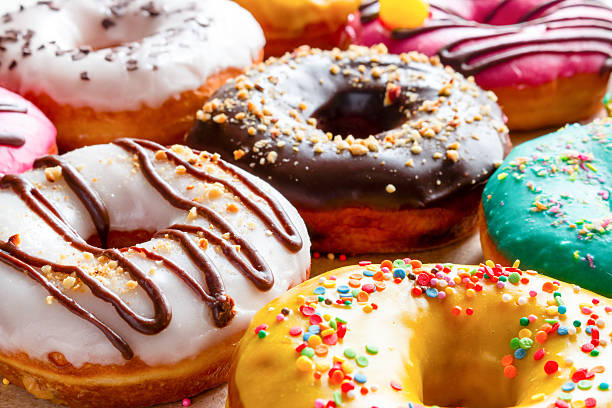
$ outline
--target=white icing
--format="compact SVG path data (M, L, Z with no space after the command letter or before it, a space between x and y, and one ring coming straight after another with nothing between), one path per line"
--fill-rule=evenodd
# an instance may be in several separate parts
M127 325L111 305L91 295L88 290L78 291L63 288L61 279L57 280L59 288L91 312L125 339L139 359L151 365L172 363L195 355L205 349L246 328L255 312L268 302L303 280L310 261L310 244L306 229L296 210L278 192L262 181L249 175L250 179L282 205L303 240L303 246L297 254L289 251L240 200L226 190L220 198L201 201L204 205L213 207L250 243L255 246L274 274L274 287L268 291L260 291L236 269L214 245L209 244L206 252L222 275L228 295L234 299L237 314L227 327L220 329L215 326L209 309L198 296L170 271L138 254L126 253L129 259L147 271L152 267L157 268L151 278L165 294L172 309L171 325L157 335L143 335ZM98 328L72 313L56 301L49 305L46 301L48 294L44 288L12 267L0 262L0 348L4 353L24 352L33 358L46 360L49 352L60 352L77 368L85 363L122 364L125 360ZM145 229L157 231L176 223L199 225L209 229L210 223L202 217L188 219L187 212L171 206L151 185L134 164L132 156L116 145L99 145L76 150L63 156L90 182L108 208L112 230L128 230ZM18 233L21 240L19 248L29 254L62 264L77 265L85 269L102 265L97 259L88 260L61 238L10 189L0 190L0 241ZM33 170L23 176L37 185L45 197L49 199L83 238L96 234L88 213L61 176L55 183L47 181L43 170ZM181 194L193 200L212 187L187 174L177 175L175 166L167 161L155 161L155 170ZM140 245L167 257L187 271L206 288L201 271L195 267L177 242L167 239L153 239ZM152 317L152 304L141 288L125 292L128 275L119 273L104 285L119 293L135 311ZM214 175L225 179L232 177L215 166L211 166ZM235 214L226 210L231 202L240 208ZM265 202L258 203L272 214ZM189 184L196 186L188 191Z
M1 27L5 37L10 30L18 30L21 34L18 41L1 41L6 50L0 53L0 85L21 94L32 93L45 93L58 103L78 107L89 107L101 111L139 110L143 104L155 108L184 91L195 90L204 84L207 78L225 69L247 67L257 58L265 42L262 30L250 14L235 3L227 0L178 0L164 1L134 0L126 2L107 0L53 0L54 11L49 5L37 4L10 14L10 20ZM29 46L32 55L23 56L24 34L33 31ZM161 14L154 16L141 8L152 2ZM120 11L120 16L113 15L111 7L114 3L127 3ZM90 47L94 49L86 55L79 54L79 47ZM115 25L103 27L103 19L108 19ZM137 69L128 71L132 60L136 61ZM114 61L104 60L111 53ZM90 80L82 80L81 75L86 75ZM13 60L18 64L10 69Z

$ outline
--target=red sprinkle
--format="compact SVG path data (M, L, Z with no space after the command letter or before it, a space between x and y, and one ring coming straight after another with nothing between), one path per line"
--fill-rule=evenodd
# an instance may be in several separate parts
M322 317L316 314L313 314L310 318L310 324L313 325L317 325L321 324L323 320Z
M300 311L303 315L307 317L311 316L315 314L315 308L306 305L302 305L301 307L300 305Z
M401 391L403 388L401 384L396 381L391 381L390 384L393 389L397 391Z
M376 289L374 284L368 283L369 284L364 284L361 289L365 292L369 294L373 293Z
M592 343L587 343L583 345L582 344L581 350L586 353L590 353L595 347Z
M555 403L555 407L558 408L568 408L570 407L569 403L566 402L560 399L558 399Z
M586 398L584 402L585 402L585 407L587 408L591 408L596 407L596 401L594 398L590 397L588 398Z
M411 293L413 297L417 297L421 295L422 295L423 292L420 287L419 287L416 286L412 288Z
M558 370L559 366L557 362L553 360L550 360L546 362L544 366L544 371L549 375L556 373Z
M255 334L258 334L261 330L265 330L268 329L268 325L266 324L261 324L254 329Z
M544 350L543 348L536 351L533 358L536 360L540 360L544 357L546 353L545 348Z
M292 327L289 331L289 333L290 335L295 337L301 335L302 333L302 328L295 326L297 327Z
M577 383L582 380L586 379L586 369L580 369L578 370L572 374L572 381L575 383Z
M473 308L469 307L467 308L466 309L466 314L471 316L472 314L473 316L474 312Z

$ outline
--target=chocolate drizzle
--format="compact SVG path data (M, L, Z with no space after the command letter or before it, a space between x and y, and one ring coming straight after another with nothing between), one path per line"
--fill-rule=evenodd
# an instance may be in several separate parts
M13 147L20 147L24 145L26 140L22 135L20 135L9 133L0 133L0 145L8 146ZM26 106L18 105L6 102L2 102L0 105L0 113L4 112L17 113L27 113L28 110Z
M432 3L431 7L441 16L429 19L423 26L413 29L396 29L391 32L391 38L398 40L408 39L432 31L456 28L478 28L472 32L467 31L454 36L455 40L439 49L437 53L444 64L449 65L466 75L474 75L504 62L532 54L549 53L555 54L592 53L606 56L608 60L612 58L612 19L608 17L591 17L579 15L561 18L554 15L557 11L580 7L592 8L610 11L609 7L597 1L553 0L543 2L521 16L515 24L501 25L493 25L487 24L495 18L503 7L509 5L509 0L502 0L486 15L482 22L467 20L457 12ZM529 33L525 33L524 28L533 26L542 26L545 33L536 37ZM372 21L374 17L369 15L364 22ZM371 4L369 10L376 11Z
M8 134L0 133L0 145L2 145L14 147L20 147L24 145L25 143L25 139L22 135Z
M84 178L74 167L61 157L55 156L45 156L34 161L34 168L58 166L62 169L62 174L66 182L86 208L92 219L97 230L102 247L107 247L108 235L110 227L110 220L106 206L96 191L90 188Z
M206 174L171 151L151 142L123 139L114 143L138 157L144 175L151 184L169 203L178 208L188 210L195 206L200 214L220 231L227 233L234 245L230 245L218 232L191 225L174 225L155 234L155 236L178 241L185 252L204 275L207 291L184 270L168 259L144 248L104 249L88 244L66 221L55 206L45 198L38 188L21 176L6 175L0 182L1 189L9 188L18 195L25 204L61 237L77 250L90 253L100 261L100 256L106 261L115 261L135 281L151 300L154 311L152 318L140 316L125 303L121 298L84 270L76 266L58 264L23 252L12 242L0 241L0 261L18 270L25 270L27 275L45 289L61 304L73 313L96 326L121 353L125 359L132 359L133 352L129 345L108 326L64 293L38 269L49 265L54 273L77 276L91 291L94 296L112 305L127 324L140 333L151 335L159 333L169 325L172 314L170 305L161 289L138 267L125 255L130 252L143 255L151 261L160 262L194 291L211 310L214 322L219 328L228 325L235 314L233 300L226 293L222 277L202 246L196 245L192 237L200 237L220 247L223 253L236 268L260 290L267 291L273 286L274 280L271 270L254 247L244 240L220 215L210 208L180 196L172 188L156 171L146 150L164 150L170 160L185 166L190 174L201 180L221 183L242 200L264 223L286 247L296 253L301 247L302 242L282 207L234 168L219 161L217 165L243 182L248 189L266 202L280 221L280 226L256 203L226 181ZM92 218L102 242L106 243L110 226L109 216L105 205L97 193L85 180L76 169L61 157L48 156L38 160L35 167L60 166L67 185L83 204Z

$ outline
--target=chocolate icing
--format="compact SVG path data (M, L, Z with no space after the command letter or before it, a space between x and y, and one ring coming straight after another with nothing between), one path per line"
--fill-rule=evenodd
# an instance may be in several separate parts
M26 140L22 135L20 135L9 133L0 133L0 145L15 147L20 147L24 145ZM10 103L4 102L0 102L0 113L4 112L19 113L27 113L27 107Z
M125 359L132 359L133 352L128 344L108 326L60 290L38 270L48 264L55 273L77 276L91 290L93 295L112 305L124 321L141 333L152 335L163 331L171 321L171 308L162 291L152 280L125 255L129 252L138 253L153 261L160 261L198 295L210 307L216 326L225 327L235 315L233 300L226 294L222 277L202 248L196 245L191 237L197 235L220 247L227 258L238 270L258 288L263 291L269 290L275 281L272 272L253 246L246 241L218 214L210 208L180 196L156 171L148 151L163 150L171 162L185 166L189 174L203 181L220 182L236 195L247 207L251 209L285 246L294 252L300 251L302 242L289 218L280 205L244 176L241 171L212 157L208 156L220 168L242 182L251 193L270 207L280 225L253 199L240 192L237 187L224 180L208 175L163 146L151 142L128 139L120 139L114 143L137 156L146 179L173 206L188 210L195 206L200 214L221 231L229 233L233 246L216 232L193 225L174 225L154 235L178 241L203 274L206 282L207 291L184 270L165 257L140 247L103 249L89 244L71 227L51 202L31 183L22 176L14 175L4 176L0 182L0 188L9 188L23 200L30 209L42 219L61 237L78 250L117 262L150 298L154 309L154 316L150 318L138 315L118 296L99 281L77 266L57 264L21 251L13 241L0 241L0 261L20 271L25 270L28 276L43 287L61 304L73 313L96 326L121 353ZM48 156L37 160L36 167L60 166L67 185L76 195L88 211L100 236L100 241L106 244L110 225L109 215L105 205L97 193L72 165L61 157ZM237 250L234 245L239 245L241 250Z
M519 18L514 24L502 25L487 25L511 0L502 0L487 15L482 22L467 20L461 15L459 10L452 10L431 2L431 7L444 17L428 19L423 26L413 29L396 29L391 32L391 37L398 40L406 39L436 30L471 27L477 29L472 32L466 31L452 36L453 41L439 49L437 53L444 64L451 66L465 75L474 75L501 63L527 55L545 53L559 54L578 53L590 53L601 54L612 59L612 19L604 17L589 17L577 15L573 17L560 18L554 15L555 11L578 7L586 7L605 10L611 10L607 5L595 0L580 1L570 0L550 0L539 4ZM378 16L378 4L367 7L362 15L362 22L367 23ZM547 34L536 37L523 31L527 26L542 26ZM603 70L609 72L609 64L605 64Z
M237 165L262 177L278 189L299 209L328 209L365 206L388 209L433 207L442 201L480 186L503 158L507 135L499 107L491 100L491 96L457 74L451 74L422 56L390 55L356 47L345 53L298 50L299 56L269 61L263 70L254 69L244 78L230 82L216 92L198 115L200 119L187 136L187 145L217 152L225 159L234 161ZM349 149L337 151L338 144L328 140L325 131L313 126L312 117L326 130L363 130L361 137L379 151L351 153ZM458 145L458 161L446 160L445 150L456 141ZM427 137L427 124L440 120L441 130L432 137ZM394 86L402 89L393 103L384 104L385 97ZM439 112L426 112L423 107L440 101ZM465 122L482 110L491 112L480 120ZM415 133L419 142L416 148L408 142ZM395 193L386 192L388 185L395 186ZM439 96L449 86L451 90L447 96ZM248 99L243 97L244 89L250 89ZM371 130L374 137L367 139ZM396 143L387 142L395 137ZM442 152L436 159L431 156ZM404 117L398 124L398 116Z

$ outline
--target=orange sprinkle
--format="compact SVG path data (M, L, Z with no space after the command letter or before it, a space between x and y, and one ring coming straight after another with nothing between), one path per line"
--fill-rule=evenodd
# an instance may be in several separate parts
M516 367L512 365L509 365L504 367L504 375L508 378L512 379L512 378L516 377L517 373L517 369Z
M392 269L393 267L393 265L391 261L389 260L384 260L381 264L381 268L384 267L388 267L386 268Z
M505 367L512 365L513 361L513 356L509 354L506 355L501 358L501 364Z
M551 293L554 291L554 285L552 282L546 281L542 286L542 290L546 292Z
M409 262L413 269L417 268L421 268L422 266L422 265L421 261L417 260L412 260Z
M373 279L377 281L382 281L383 279L383 273L382 271L378 271L373 275Z
M546 342L547 341L548 335L545 331L538 331L535 336L535 340L540 344L542 344Z
M328 353L328 346L324 344L321 344L315 348L315 354L320 357L323 357L327 355Z
M349 281L349 285L350 287L357 288L361 286L360 282L357 280L352 279L350 280Z
M349 276L349 279L356 280L360 280L364 277L363 276L362 274L354 273Z
M356 297L358 303L359 302L366 302L369 300L369 296L366 292L362 291L358 293Z
M386 286L384 282L379 282L375 283L375 286L378 291L382 291L386 289Z

